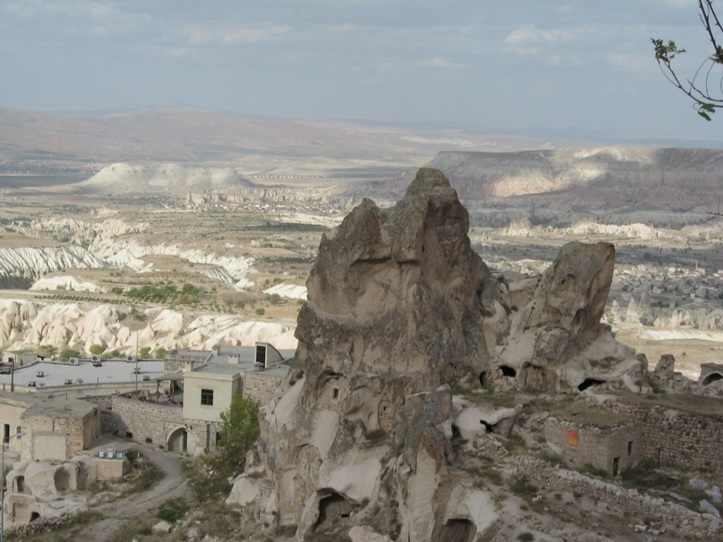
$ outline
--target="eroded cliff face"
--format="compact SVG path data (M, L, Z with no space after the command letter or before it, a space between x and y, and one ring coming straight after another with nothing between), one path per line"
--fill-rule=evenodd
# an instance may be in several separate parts
M365 529L366 536L383 533L379 540L471 540L495 523L499 513L489 494L465 472L461 448L452 446L453 433L462 434L459 420L469 418L480 428L480 409L452 395L452 386L486 385L573 391L579 380L598 370L589 351L602 338L616 344L600 321L610 286L614 256L613 245L568 245L543 277L514 284L493 276L472 249L467 236L468 214L440 171L422 168L400 202L382 211L370 200L362 201L333 232L324 236L308 284L308 301L300 311L296 333L299 343L295 361L284 384L261 412L261 438L244 476L236 482L230 501L252 509L257 521L278 527L294 526L298 540L349 539L353 529ZM506 435L513 427L516 411L489 413L486 425L504 425ZM635 353L608 351L604 363L613 364ZM516 374L509 382L501 377L504 364ZM542 376L528 376L534 366ZM608 376L620 383L620 372Z
M615 250L613 244L601 242L591 245L574 242L563 246L555 261L538 280L512 285L516 310L510 310L510 330L502 340L496 364L499 371L490 375L500 383L501 377L513 373L516 378L515 385L535 391L566 391L571 388L582 390L591 385L609 382L617 383L637 392L645 387L645 366L636 356L634 350L621 344L614 339L609 326L600 322L609 293L613 274Z

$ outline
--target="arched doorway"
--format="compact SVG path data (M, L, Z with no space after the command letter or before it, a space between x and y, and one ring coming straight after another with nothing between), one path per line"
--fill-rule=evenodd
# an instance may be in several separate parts
M168 438L167 448L169 451L188 452L189 431L184 427L179 427L171 432Z
M169 433L167 440L167 450L172 451L186 453L192 456L194 456L203 451L202 445L200 448L198 439L193 431L193 427L182 425L184 426L178 426Z

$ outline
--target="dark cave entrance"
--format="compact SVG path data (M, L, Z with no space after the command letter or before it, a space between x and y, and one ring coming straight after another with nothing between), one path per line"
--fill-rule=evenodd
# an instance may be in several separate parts
M322 530L329 527L338 526L339 522L348 519L357 507L353 502L347 499L338 493L333 492L319 501L319 517L314 527L314 531Z
M723 376L719 373L714 372L706 376L702 383L703 386L706 386L710 384L715 381L722 380L723 380Z
M475 538L477 534L477 530L474 524L467 519L450 519L446 524L435 529L431 539L437 542L472 542Z
M502 374L502 376L509 377L516 377L517 373L517 371L513 368L507 365L500 365L500 370Z
M582 383L578 385L578 390L583 391L593 386L597 386L605 383L605 381L603 380L592 378L586 378Z

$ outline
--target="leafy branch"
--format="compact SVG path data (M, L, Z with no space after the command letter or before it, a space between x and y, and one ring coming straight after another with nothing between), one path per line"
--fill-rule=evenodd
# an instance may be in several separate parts
M691 79L681 79L673 66L674 59L687 51L679 46L674 41L651 38L654 48L655 58L668 81L693 100L696 112L703 118L709 121L716 110L723 107L723 76L720 72L723 66L723 48L719 43L719 39L723 38L723 26L713 6L713 0L698 0L699 16L712 49L712 54L703 60Z

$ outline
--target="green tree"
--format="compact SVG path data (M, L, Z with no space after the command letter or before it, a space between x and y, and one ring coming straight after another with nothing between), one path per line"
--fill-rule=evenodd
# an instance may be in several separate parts
M77 358L81 357L81 353L78 350L69 348L65 348L60 351L59 356L59 360L66 362L70 360L70 358L76 357Z
M217 445L215 453L209 459L210 464L223 478L230 478L243 472L245 465L245 456L256 441L260 432L258 418L258 406L255 401L240 394L236 394L233 398L229 409L221 414L220 440Z
M119 350L118 349L115 349L104 353L103 356L106 359L119 359L124 357L123 353Z
M713 6L713 0L698 0L698 6L699 16L704 28L704 33L710 43L710 55L702 61L692 78L681 78L673 66L674 59L687 51L671 40L651 38L654 48L656 60L666 78L677 88L693 100L695 109L700 116L709 121L716 110L723 107L723 46L719 45L719 41L723 40L723 26Z
M144 358L148 358L150 354L151 350L151 347L147 346L141 348L139 352L140 357Z
M89 351L92 355L100 355L104 352L105 348L102 345L98 344L94 344L90 346Z
M164 359L167 354L167 349L163 347L157 347L155 351L155 358L158 359Z
M46 357L51 358L54 356L57 350L55 346L46 344L41 346L41 350L42 350Z

